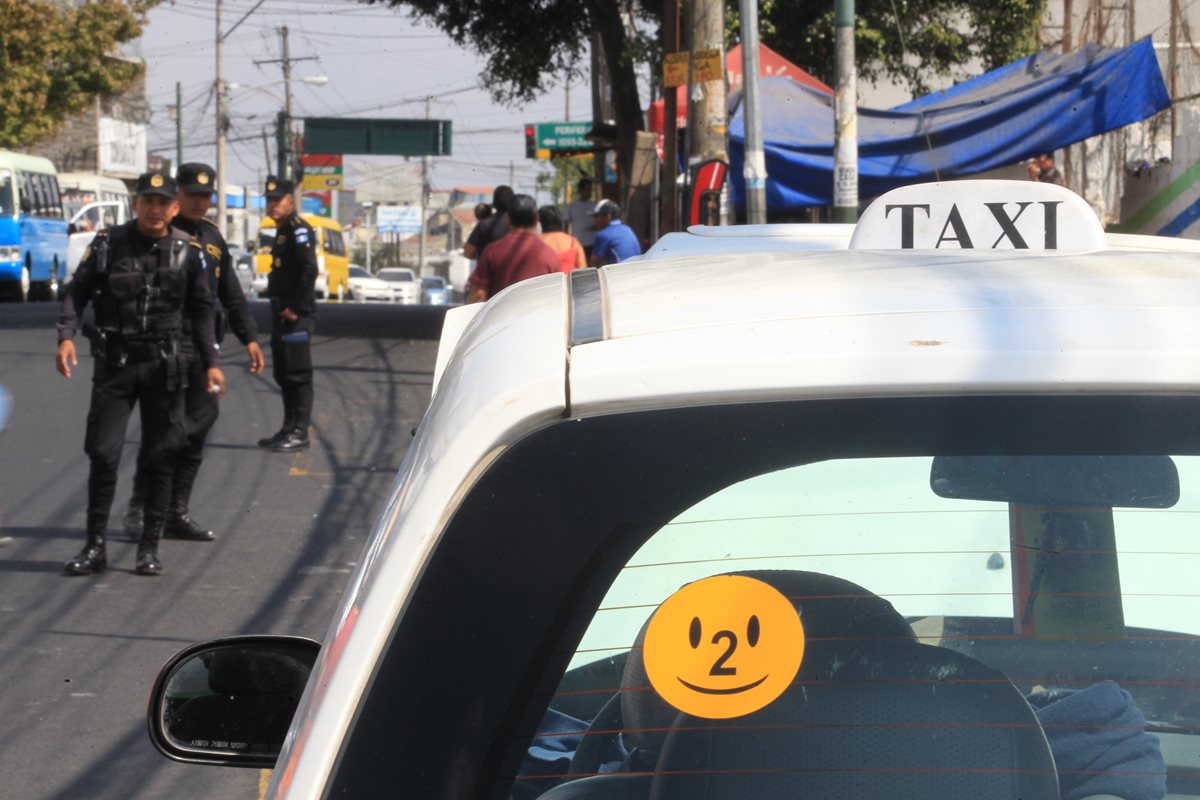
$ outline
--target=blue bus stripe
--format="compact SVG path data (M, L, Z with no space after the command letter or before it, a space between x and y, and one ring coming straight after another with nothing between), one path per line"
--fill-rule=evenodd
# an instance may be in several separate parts
M1200 197L1182 212L1157 232L1157 235L1168 236L1179 236L1189 227L1198 220L1200 220Z

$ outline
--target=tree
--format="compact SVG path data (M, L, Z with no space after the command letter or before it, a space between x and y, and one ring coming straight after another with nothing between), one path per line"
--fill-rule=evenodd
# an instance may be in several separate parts
M640 37L631 37L626 26L625 13L653 22L660 11L660 0L475 0L369 0L396 7L405 6L449 35L458 45L470 47L486 59L485 84L498 102L513 104L531 101L552 88L569 73L578 74L593 34L598 36L607 67L618 137L618 172L623 178L631 173L636 143L636 133L643 128L643 101L639 97L634 69Z
M67 116L84 108L96 95L120 92L142 73L143 64L111 56L119 45L141 36L146 11L160 0L103 0L65 8L48 0L0 0L0 110L0 147L23 148L55 132Z
M856 0L856 62L860 79L871 81L889 77L907 85L914 95L927 93L934 76L948 76L957 81L1036 52L1038 27L1046 9L1044 0ZM834 85L834 2L804 3L766 0L761 15L763 42L829 85ZM731 25L736 26L736 2L732 3Z

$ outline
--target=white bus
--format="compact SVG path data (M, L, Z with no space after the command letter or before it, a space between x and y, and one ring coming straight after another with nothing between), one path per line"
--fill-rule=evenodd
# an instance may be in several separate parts
M70 274L74 273L86 249L97 231L110 226L127 222L132 216L130 191L124 182L118 179L91 173L61 173L58 178L63 207L70 225L70 239L68 247L67 262Z

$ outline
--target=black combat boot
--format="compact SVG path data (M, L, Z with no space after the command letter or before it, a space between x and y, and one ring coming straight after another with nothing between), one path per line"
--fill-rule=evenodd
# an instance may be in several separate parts
M102 521L93 519L89 519L86 544L77 556L64 563L64 573L75 575L85 575L103 571L107 565L105 534L106 520Z
M310 443L308 434L306 429L297 427L287 432L285 437L270 447L274 452L292 452L307 449Z
M143 530L142 536L137 548L135 572L140 575L155 576L161 574L162 566L157 554L157 546L163 530L164 522L161 518L147 516Z
M136 542L140 541L144 522L143 515L144 501L142 488L140 480L135 476L133 492L125 515L123 519L123 527L126 534L131 541Z
M289 418L285 419L282 428L270 436L259 439L257 443L258 447L272 448L277 444L287 438L289 434L295 426L293 421Z
M213 531L202 528L188 515L190 496L199 465L190 463L181 466L177 463L170 506L168 510L167 521L163 531L163 538L179 539L195 541L213 541L216 537Z

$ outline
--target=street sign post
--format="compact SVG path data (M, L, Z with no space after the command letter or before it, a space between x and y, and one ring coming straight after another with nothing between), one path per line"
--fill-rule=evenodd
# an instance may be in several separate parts
M575 152L592 150L595 145L587 135L593 128L591 121L558 122L531 124L525 127L527 147L527 157L546 159L564 151Z

